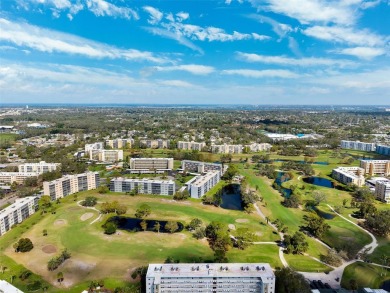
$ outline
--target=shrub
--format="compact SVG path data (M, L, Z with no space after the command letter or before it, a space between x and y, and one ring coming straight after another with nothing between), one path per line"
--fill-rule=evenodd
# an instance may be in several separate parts
M33 245L33 244L29 238L21 238L14 246L16 252L27 252L32 250L34 246Z
M71 255L66 249L61 252L61 254L57 257L55 257L49 260L47 267L49 271L53 271L59 267L63 262L71 257Z
M105 232L103 233L110 235L116 233L117 227L115 223L111 222L110 222L106 224L105 227Z

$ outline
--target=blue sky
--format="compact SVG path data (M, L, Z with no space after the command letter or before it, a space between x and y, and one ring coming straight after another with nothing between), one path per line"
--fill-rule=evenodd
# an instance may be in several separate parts
M0 103L129 103L264 104L390 104L390 0L162 0L158 1L92 0L2 0L0 14Z

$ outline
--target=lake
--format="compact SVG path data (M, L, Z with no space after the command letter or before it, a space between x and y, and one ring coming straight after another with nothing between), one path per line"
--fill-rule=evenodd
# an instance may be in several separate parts
M302 179L304 180L303 181L307 183L319 186L330 188L334 188L334 183L330 180L325 178L317 177L306 177Z
M144 231L141 228L141 223L143 219L126 217L120 216L115 216L110 218L109 218L106 223L109 222L113 222L116 224L118 229L136 232ZM169 231L168 231L164 228L167 221L149 220L145 219L145 220L147 224L147 231L152 231L156 232L154 229L155 224L158 222L160 223L160 233L169 233ZM181 222L177 222L179 229L174 232L179 232L183 230L184 226Z
M221 192L221 199L222 203L220 205L221 208L232 210L243 210L241 196L240 184L230 184L223 187L223 188Z
M292 190L287 188L282 187L282 183L286 182L290 180L288 177L284 176L286 174L283 172L279 172L278 171L277 176L274 182L275 183L279 186L281 192L284 197L288 198L291 196L292 192Z

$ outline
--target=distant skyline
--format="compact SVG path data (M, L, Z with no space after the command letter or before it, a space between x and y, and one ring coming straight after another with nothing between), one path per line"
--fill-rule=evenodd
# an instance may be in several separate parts
M182 104L325 105L390 105L390 0L239 0L143 0L137 1L107 0L5 0L1 2L0 21L0 104L10 103L129 104Z

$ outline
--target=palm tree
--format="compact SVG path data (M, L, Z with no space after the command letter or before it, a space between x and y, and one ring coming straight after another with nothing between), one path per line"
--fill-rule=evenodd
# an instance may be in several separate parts
M161 225L160 224L157 220L156 222L153 228L154 228L155 232L156 230L158 234L159 233Z

